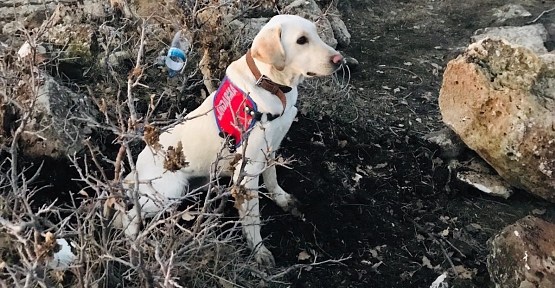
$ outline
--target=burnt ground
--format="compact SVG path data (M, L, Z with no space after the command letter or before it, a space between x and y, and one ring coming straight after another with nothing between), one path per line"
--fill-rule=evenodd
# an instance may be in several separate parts
M491 8L503 6L507 1L378 1L360 0L339 4L352 36L352 44L341 50L361 61L360 65L351 75L350 94L340 93L329 99L310 99L299 105L328 113L304 113L293 126L282 146L282 155L296 159L292 170L278 169L282 186L302 202L306 220L302 221L282 212L271 201L264 201L263 214L269 222L262 230L279 266L298 263L297 256L303 251L319 261L351 256L341 264L326 264L289 276L293 287L428 287L443 271L449 271L449 287L493 287L486 268L487 240L504 227L533 212L548 221L555 218L554 206L520 191L507 200L492 197L460 184L448 182L446 163L437 156L437 148L422 140L423 134L443 128L437 102L442 80L443 67L469 44L469 38L476 29L498 25L492 15ZM505 25L523 25L554 5L548 1L512 1L526 8L535 16L508 21ZM545 15L537 22L544 23L555 22L555 13ZM456 266L459 277L453 274L449 260ZM464 157L474 157L469 150Z

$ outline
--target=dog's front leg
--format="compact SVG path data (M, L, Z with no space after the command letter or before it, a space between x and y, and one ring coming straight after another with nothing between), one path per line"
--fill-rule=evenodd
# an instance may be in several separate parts
M123 221L122 222L125 233L125 235L131 239L136 239L139 232L140 226L141 224L139 220L139 217L137 217L137 212L135 209L131 209L125 214L121 215Z
M235 183L241 183L235 185L233 194L236 202L235 206L238 210L240 215L243 232L249 246L254 251L256 261L262 266L270 267L275 265L275 261L271 252L264 246L260 232L261 227L259 202L258 193L258 184L259 176L262 172L263 168L263 164L257 163L247 163L243 169L237 169L234 176ZM237 167L242 167L241 161Z
M298 202L295 197L283 190L278 183L276 169L275 165L270 165L272 166L266 168L262 174L264 182L269 193L271 198L274 200L277 205L281 207L284 211L289 212L298 217L302 218L302 214L297 210L297 206ZM275 159L275 153L272 153L271 157Z

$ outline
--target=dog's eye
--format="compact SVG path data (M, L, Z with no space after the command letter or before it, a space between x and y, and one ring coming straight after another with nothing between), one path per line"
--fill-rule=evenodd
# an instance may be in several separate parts
M300 45L306 44L308 41L308 40L305 36L301 36L301 37L297 39L296 43Z

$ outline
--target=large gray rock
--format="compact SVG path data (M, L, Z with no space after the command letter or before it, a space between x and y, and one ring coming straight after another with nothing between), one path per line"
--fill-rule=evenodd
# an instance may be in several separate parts
M328 12L327 17L330 23L332 30L334 34L334 38L337 40L338 44L344 47L349 45L351 40L351 35L346 26L344 22L341 18L341 13L336 7L332 7Z
M488 38L496 40L505 40L511 43L523 46L539 54L548 52L543 42L547 41L548 33L545 27L541 24L536 24L527 26L517 27L508 26L502 27L493 27L481 29L476 31L474 36L470 38L475 42Z
M38 27L54 13L58 5L64 6L68 6L82 5L83 7L87 7L87 11L96 15L100 13L98 8L95 8L104 1L100 0L88 0L79 5L78 0L2 0L0 6L0 27L2 27L1 32L6 35L10 35L17 31L18 28L24 27L31 30ZM81 13L81 9L79 9L79 13Z
M69 24L67 20L72 18L73 24L80 23L84 19L100 20L106 17L106 12L108 8L106 1L102 0L88 0L84 1L72 0L3 0L0 6L0 22L1 32L6 35L10 35L17 31L17 29L24 27L29 30L40 27L47 19L59 17L61 19L52 19L57 22L60 21ZM52 22L51 27L57 24ZM59 15L53 17L57 12Z
M28 133L22 134L21 145L25 155L30 156L45 156L57 158L71 154L80 150L84 147L83 140L92 133L92 129L88 126L89 122L86 120L97 116L97 108L92 103L88 97L74 92L68 88L59 84L53 77L45 74L40 74L38 81L40 84L37 97L35 109L32 120L27 127Z
M529 49L500 40L487 39L476 43L472 44L464 54L449 62L445 71L439 98L439 105L444 123L456 132L467 146L476 152L496 170L503 179L513 186L527 191L555 203L555 54L545 54L539 57Z
M487 258L487 265L490 276L497 288L550 288L555 287L555 241L555 225L535 217L528 216L505 228L499 233L488 240L489 254Z
M91 23L91 20L98 21L107 16L106 12L108 8L106 1L98 0L79 1L75 0L5 0L0 6L0 25L1 33L8 37L10 44L17 46L22 45L27 39L19 36L23 33L17 31L26 30L30 34L39 36L34 40L47 49L48 55L56 55L56 61L90 67L95 61L96 56L94 50L98 50L95 33L99 30L95 23Z

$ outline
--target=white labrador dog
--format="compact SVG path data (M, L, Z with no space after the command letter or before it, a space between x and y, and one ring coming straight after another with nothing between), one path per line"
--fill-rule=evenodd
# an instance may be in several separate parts
M297 87L305 78L333 74L345 61L340 54L321 40L313 23L299 16L287 15L279 15L272 18L261 30L254 39L250 52L230 64L226 71L228 83L233 85L225 91L243 92L243 104L248 94L250 107L245 112L254 118L243 127L249 131L248 141L235 142L236 152L245 154L235 167L240 167L245 160L244 173L240 176L240 169L230 170L223 169L222 173L233 177L234 182L241 178L241 187L245 188L242 195L234 195L241 219L243 233L259 264L270 266L275 263L270 251L264 246L260 233L259 200L256 193L259 186L259 175L262 175L270 196L283 210L290 211L295 199L278 185L275 166L268 164L290 127L296 115ZM188 118L193 118L160 135L158 149L148 146L139 155L136 165L139 181L139 202L142 208L143 217L151 216L160 211L162 206L152 199L177 199L184 196L188 188L188 180L194 177L209 177L214 162L226 141L221 135L221 123L217 123L218 113L226 113L218 107L229 105L229 93L219 100L214 97L225 87L213 93L196 109L188 114ZM165 157L169 146L177 147L182 146L187 165L175 171L169 171L164 167ZM140 226L137 220L135 209L131 209L125 214L119 213L113 222L126 228L126 235L133 236L137 234ZM230 151L225 149L226 158L220 162L219 167L228 167L234 158ZM130 173L124 181L127 190L132 191L134 186L134 173ZM258 71L262 74L268 87L260 84L262 80L255 77ZM240 111L232 111L240 116Z

